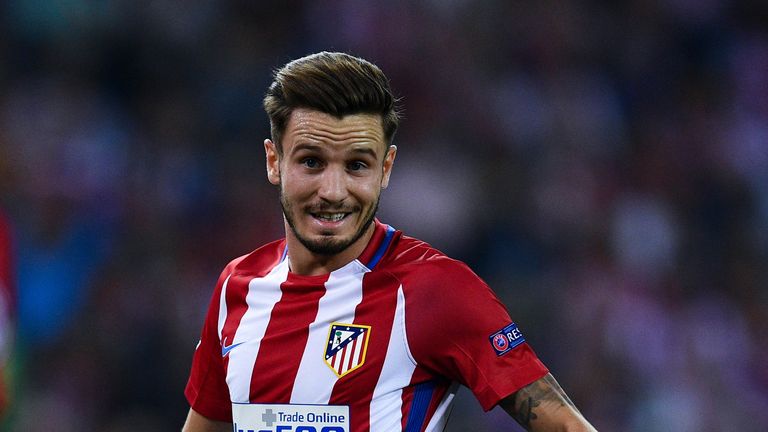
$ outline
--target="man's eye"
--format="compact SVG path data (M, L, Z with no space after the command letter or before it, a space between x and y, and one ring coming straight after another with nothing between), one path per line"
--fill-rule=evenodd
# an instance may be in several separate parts
M348 166L351 171L356 171L364 169L367 165L365 163L358 161L357 161L350 163Z
M318 160L314 158L306 158L301 161L302 164L308 168L317 168L320 164Z

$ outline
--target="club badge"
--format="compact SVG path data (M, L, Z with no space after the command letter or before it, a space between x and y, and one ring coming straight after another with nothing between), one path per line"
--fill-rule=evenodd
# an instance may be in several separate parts
M325 363L335 372L338 377L342 377L360 367L364 364L370 332L371 332L371 326L347 324L341 323L332 323L330 329L324 356Z

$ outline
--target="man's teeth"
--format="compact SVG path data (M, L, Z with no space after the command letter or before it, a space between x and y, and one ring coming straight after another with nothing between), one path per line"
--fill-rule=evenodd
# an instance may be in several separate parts
M344 213L335 213L333 214L316 214L316 217L322 220L334 222L339 221L344 218L346 214Z

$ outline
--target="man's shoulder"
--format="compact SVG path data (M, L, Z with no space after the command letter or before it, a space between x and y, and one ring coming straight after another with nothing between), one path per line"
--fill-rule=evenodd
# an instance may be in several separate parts
M381 269L390 272L400 279L415 282L426 280L433 282L437 280L448 282L480 281L479 277L463 262L451 257L424 241L405 235L400 235L396 242L381 265Z
M284 259L285 247L285 239L279 239L264 245L247 254L238 257L230 261L223 271L228 274L236 274L244 276L260 277L265 275L269 272Z
M382 262L381 270L385 271L397 278L398 286L402 290L406 304L406 312L412 330L419 328L432 328L432 324L457 319L457 311L475 311L461 315L466 318L491 311L498 301L489 286L465 263L451 257L423 241L402 235L393 247L386 260Z

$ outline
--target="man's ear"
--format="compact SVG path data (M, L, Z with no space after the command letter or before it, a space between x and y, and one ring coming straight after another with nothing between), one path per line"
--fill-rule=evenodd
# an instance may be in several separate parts
M280 158L275 143L268 139L264 139L264 146L266 158L267 177L270 183L274 185L280 185Z
M397 148L395 145L390 145L385 156L383 166L383 175L382 179L381 188L384 189L388 187L389 180L395 159L396 158Z

